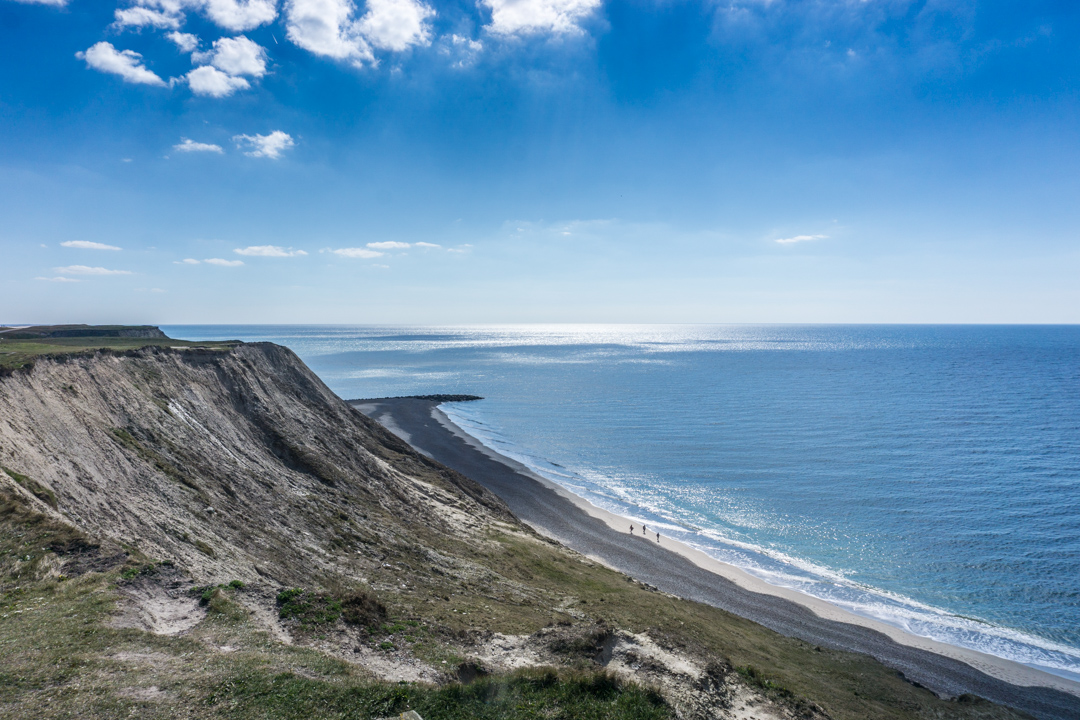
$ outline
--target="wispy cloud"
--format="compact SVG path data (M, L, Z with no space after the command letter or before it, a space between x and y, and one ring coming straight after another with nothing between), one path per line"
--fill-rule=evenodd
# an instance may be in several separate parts
M183 19L181 15L175 13L159 11L144 7L137 6L125 9L117 9L114 14L115 18L114 27L119 28L134 27L138 28L149 27L174 30L178 29Z
M122 248L116 246L90 241L75 240L62 242L59 244L63 247L79 249L99 250L110 251L118 251Z
M119 75L126 82L137 84L144 84L162 86L167 85L161 78L142 64L142 55L130 50L119 51L110 43L102 41L95 44L85 51L76 53L76 57L86 61L88 66L99 71Z
M98 276L121 275L132 275L132 271L107 269L102 267L94 267L82 265L72 265L68 266L54 268L55 271L63 275L87 275Z
M304 251L300 250L287 249L279 246L267 245L261 246L250 246L246 248L233 249L235 253L246 256L273 257L285 257L304 256L308 254Z
M181 264L196 265L201 264L201 261L196 259L188 258L181 261L174 261L174 264Z
M181 143L173 146L174 151L187 153L194 152L211 152L220 154L223 153L223 148L217 144L204 143L193 141L187 138L181 137Z
M828 235L799 235L787 238L777 239L774 242L781 244L793 244L802 242L813 241L827 238Z
M58 7L63 7L67 5L67 0L15 0L25 4L35 4L48 5Z
M34 279L41 281L55 282L66 283L75 283L79 282L79 280L72 278L58 276L53 278L39 276Z
M432 248L441 248L441 245L432 243L424 242L418 242L413 244L415 247Z
M249 147L243 154L253 157L264 157L272 159L279 159L283 151L293 147L295 143L291 136L283 131L278 130L266 135L237 135L232 138L238 148Z
M439 52L457 59L451 65L455 68L465 68L473 65L478 58L484 47L481 42L467 37L454 34L440 38Z
M395 241L384 241L380 242L367 243L366 247L381 250L407 249L412 246L410 243Z
M342 257L353 258L369 259L383 256L385 253L365 248L342 248L329 250L331 252Z
M203 261L207 264L226 267L235 267L244 265L244 262L239 260L229 260L218 258L210 258Z

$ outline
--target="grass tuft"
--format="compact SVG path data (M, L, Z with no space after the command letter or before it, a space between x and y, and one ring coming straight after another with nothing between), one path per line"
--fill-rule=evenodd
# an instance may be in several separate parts
M329 624L337 621L342 615L342 602L324 594L317 594L301 588L293 588L281 591L277 597L277 603L279 610L279 617L283 619L294 619L304 626Z

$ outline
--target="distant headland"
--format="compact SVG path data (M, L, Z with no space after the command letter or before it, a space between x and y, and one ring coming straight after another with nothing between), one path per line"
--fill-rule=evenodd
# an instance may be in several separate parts
M75 325L59 325L16 327L0 327L0 338L7 339L78 338L126 338L169 339L158 327L146 325L138 326L73 324Z

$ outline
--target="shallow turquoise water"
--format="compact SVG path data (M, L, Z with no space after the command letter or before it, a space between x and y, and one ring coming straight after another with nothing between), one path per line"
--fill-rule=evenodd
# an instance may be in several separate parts
M924 635L1080 678L1080 327L925 326L554 326L459 327L189 326L164 328L171 336L192 339L268 339L292 347L338 394L348 398L441 392L483 394L485 401L444 406L452 417L484 442L609 509L645 522L776 584L792 587Z

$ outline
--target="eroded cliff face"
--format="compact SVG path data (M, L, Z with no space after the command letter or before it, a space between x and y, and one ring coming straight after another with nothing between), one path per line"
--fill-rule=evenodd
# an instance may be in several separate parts
M93 538L115 541L157 560L173 560L200 582L269 580L281 584L302 584L332 576L361 576L384 557L387 546L415 547L438 534L466 539L492 521L513 521L498 500L473 482L429 462L334 395L290 350L270 344L247 344L230 351L146 350L41 360L32 369L0 379L0 465L15 474L0 473L0 481L36 504L39 510L64 518ZM11 477L29 478L20 486Z

